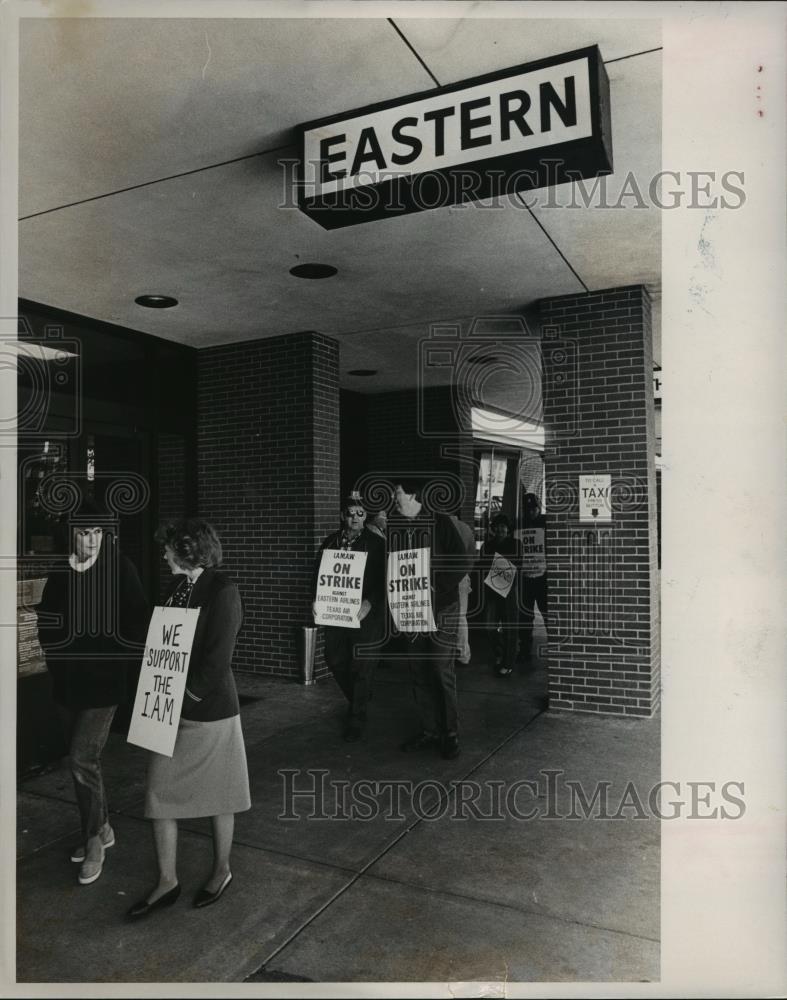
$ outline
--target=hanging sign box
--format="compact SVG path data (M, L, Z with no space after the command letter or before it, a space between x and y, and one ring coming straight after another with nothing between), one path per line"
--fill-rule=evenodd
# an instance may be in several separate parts
M597 45L392 101L384 102L300 126L299 208L327 230L517 192L613 172L608 78Z

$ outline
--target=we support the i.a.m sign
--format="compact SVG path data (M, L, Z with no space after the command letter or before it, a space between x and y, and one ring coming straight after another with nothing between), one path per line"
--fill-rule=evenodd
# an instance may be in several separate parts
M298 180L300 209L327 230L475 200L493 198L557 183L602 175L613 171L608 80L598 47L594 46L479 77L456 84L315 121L301 127L301 159Z

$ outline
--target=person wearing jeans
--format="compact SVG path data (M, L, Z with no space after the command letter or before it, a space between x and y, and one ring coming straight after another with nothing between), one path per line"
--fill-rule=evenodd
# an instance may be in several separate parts
M101 759L116 711L117 705L77 710L61 705L58 709L69 747L70 765L77 803L81 817L85 844L98 834L105 848L114 846L114 833L109 822L107 800L102 774ZM72 861L85 862L85 848L83 843L72 852Z
M140 658L149 620L149 608L133 563L117 551L115 537L104 530L106 520L92 500L85 498L71 517L71 552L63 566L50 571L38 610L39 637L53 681L53 695L60 712L69 748L70 765L81 825L81 842L71 852L71 860L80 864L78 880L83 886L94 882L102 873L106 849L114 844L114 833L109 823L101 760L117 707L132 693L128 690L129 668L135 657Z

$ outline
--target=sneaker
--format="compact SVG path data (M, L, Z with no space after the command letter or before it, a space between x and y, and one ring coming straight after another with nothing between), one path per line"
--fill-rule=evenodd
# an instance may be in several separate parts
M81 866L78 877L78 881L80 885L87 885L96 881L102 873L105 856L105 850L102 844L100 858L96 860L90 860L86 859Z
M100 832L101 841L104 848L109 848L115 845L115 837L113 829L110 824L107 824ZM75 863L84 863L86 856L85 844L80 844L73 849L70 856L70 860Z
M460 748L457 734L453 733L449 733L444 737L441 751L443 758L449 760L454 759L460 755Z
M428 747L435 746L438 742L438 738L436 734L424 731L402 743L400 749L404 752L412 752L419 751Z

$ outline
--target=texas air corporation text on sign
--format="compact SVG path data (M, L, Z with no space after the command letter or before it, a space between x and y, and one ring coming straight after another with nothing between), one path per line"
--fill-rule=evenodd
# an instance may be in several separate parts
M327 118L301 126L301 159L299 179L299 208L327 229L526 190L612 172L612 158L608 80L598 48L593 46L445 87Z

